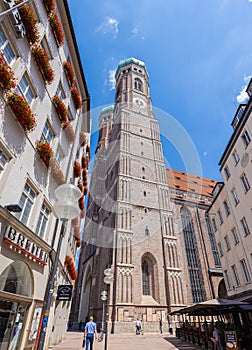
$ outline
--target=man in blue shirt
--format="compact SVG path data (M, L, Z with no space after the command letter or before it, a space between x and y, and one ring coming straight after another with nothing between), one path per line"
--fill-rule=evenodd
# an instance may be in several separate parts
M89 349L89 345L90 343L90 350L93 350L93 347L94 337L98 338L97 337L96 323L93 321L93 317L91 315L90 320L87 324L86 324L84 333L84 337L86 340L86 350L88 350Z

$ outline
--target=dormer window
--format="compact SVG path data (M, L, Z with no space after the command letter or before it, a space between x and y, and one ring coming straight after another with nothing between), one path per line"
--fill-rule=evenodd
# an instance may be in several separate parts
M143 91L143 86L142 81L138 78L136 78L134 82L134 87L136 90Z

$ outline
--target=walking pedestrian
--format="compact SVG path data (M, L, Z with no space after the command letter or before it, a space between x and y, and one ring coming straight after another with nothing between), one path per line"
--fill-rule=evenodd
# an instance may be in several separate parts
M159 328L161 335L163 333L162 328L162 321L163 320L159 319Z
M140 333L141 323L138 318L137 318L135 326L136 328L136 335L139 335Z
M86 350L89 350L89 344L90 346L90 350L93 350L93 345L94 339L97 339L97 329L96 324L94 321L93 316L91 316L88 323L86 324L84 334L84 339L86 343Z

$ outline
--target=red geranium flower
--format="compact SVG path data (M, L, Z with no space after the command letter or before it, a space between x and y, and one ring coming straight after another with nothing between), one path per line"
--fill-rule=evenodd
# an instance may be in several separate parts
M64 34L62 25L56 13L54 11L50 13L48 17L53 31L55 35L56 39L57 42L59 46L62 46L64 43Z
M54 73L52 68L51 67L50 63L49 58L45 50L39 45L36 44L32 46L32 53L37 64L43 76L45 81L49 84L52 83L52 82L54 78Z
M26 36L29 43L33 44L39 41L39 36L38 23L35 15L33 11L29 5L25 4L26 5L21 6L18 11L19 11L22 21L25 27L26 32ZM16 0L16 4L23 2L23 0Z
M70 87L74 85L76 81L76 79L74 71L72 66L70 62L66 61L63 63L63 67L69 83Z
M55 4L55 0L43 0L44 5L46 9L47 13L49 13L55 10L56 5Z
M50 164L50 161L54 156L53 150L52 150L49 142L48 141L44 141L38 140L36 143L36 148L39 155L41 159L42 159L46 166L48 168Z
M76 87L72 87L71 89L71 93L73 100L76 110L80 109L82 105L82 100L79 92L77 88Z
M62 128L65 132L68 139L70 143L74 142L75 138L75 133L71 123L69 121L65 121L67 122L62 123Z
M53 98L53 103L55 107L57 114L61 122L63 123L67 122L68 111L66 106L62 100L61 99L61 98L56 95Z
M0 86L3 92L7 92L16 87L16 81L13 70L11 68L8 64L4 57L3 53L1 53L0 56Z
M15 92L12 93L8 95L7 105L9 105L15 115L15 116L25 131L28 132L32 131L35 128L37 124L36 123L35 114L33 114L29 105L27 101L24 97L19 95Z

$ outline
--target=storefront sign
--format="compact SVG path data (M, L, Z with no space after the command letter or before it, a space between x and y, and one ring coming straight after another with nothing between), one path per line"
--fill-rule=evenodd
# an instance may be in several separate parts
M235 331L226 331L225 334L226 349L228 350L231 349L237 349L238 345L237 347L237 332Z
M23 253L31 259L40 263L41 264L46 265L48 260L48 255L44 250L39 247L31 240L26 237L11 226L7 226L4 237L4 242L5 242L10 245L11 249L13 246L19 253Z
M72 294L72 290L73 286L71 285L59 285L58 287L57 294L57 298L55 299L60 300L67 301L71 300Z
M24 25L21 19L21 17L17 9L14 8L12 12L12 17L17 34L21 36L22 37L24 37L26 33ZM16 0L4 0L5 3L9 5L10 9L18 4L14 1Z

